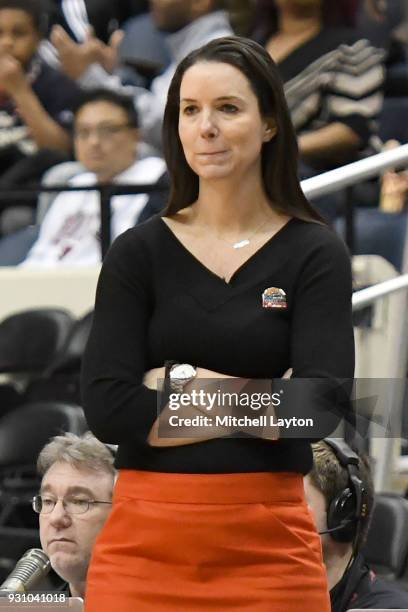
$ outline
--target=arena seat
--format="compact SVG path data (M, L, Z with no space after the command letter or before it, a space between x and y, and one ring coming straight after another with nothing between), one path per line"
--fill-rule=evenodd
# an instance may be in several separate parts
M35 373L42 372L51 362L63 345L73 324L73 318L66 310L50 308L46 309L35 309L22 311L8 317L0 323L0 373Z
M10 572L14 567L18 559L30 548L41 548L38 529L34 529L7 527L0 527L0 584L4 581Z
M82 358L90 332L93 316L93 311L92 311L75 322L63 346L54 359L49 365L43 375L36 379L32 380L25 390L24 397L25 402L42 401L47 400L80 403L80 371Z
M384 142L391 139L397 139L401 144L408 143L408 123L407 119L408 113L408 97L390 97L384 99L383 107L381 113L379 121L379 136Z
M408 557L408 500L397 494L391 493L381 493L377 494L366 544L364 550L364 554L370 566L379 574L388 578L400 578L404 572Z
M39 480L36 469L36 464L39 453L44 446L53 436L66 432L70 432L80 435L88 429L83 411L79 406L55 402L38 402L21 406L10 412L0 419L0 526L26 527L36 523L31 508L31 499L38 490Z

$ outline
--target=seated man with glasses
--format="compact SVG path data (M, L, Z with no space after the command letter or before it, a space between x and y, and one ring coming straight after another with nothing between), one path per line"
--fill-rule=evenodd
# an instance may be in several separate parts
M87 571L95 541L109 515L116 472L113 466L114 459L112 452L89 432L80 437L70 433L54 437L43 449L38 458L37 467L42 476L40 492L33 499L33 508L39 515L40 538L42 547L49 558L53 569L67 584L71 596L84 598Z
M155 185L165 172L165 162L159 157L153 156L141 158L137 116L132 100L118 93L107 90L94 90L85 94L74 115L74 143L76 158L86 170L72 178L68 184L77 188L98 184L120 183L124 185ZM101 261L100 236L100 215L99 192L95 190L82 191L60 192L54 200L43 218L37 239L21 265L33 267L96 265ZM112 240L121 233L159 210L165 203L163 193L154 194L139 193L135 194L112 196L111 201L111 236Z

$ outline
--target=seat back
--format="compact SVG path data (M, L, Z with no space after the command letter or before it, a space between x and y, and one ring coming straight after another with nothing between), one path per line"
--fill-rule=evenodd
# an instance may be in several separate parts
M389 493L377 494L366 545L363 552L370 566L378 573L390 578L398 578L403 574L408 556L408 500L397 494Z
M4 581L10 572L14 568L16 563L29 548L41 548L39 533L38 529L33 529L9 527L0 527L0 584Z
M36 468L37 459L40 452L53 436L67 432L80 434L86 431L87 427L85 418L82 409L78 406L52 402L39 402L21 406L7 413L0 421L0 526L32 527L36 525L37 520L31 508L31 498L38 492L40 481Z
M84 353L92 325L93 315L93 310L74 323L70 332L64 344L58 354L49 366L45 375L48 377L58 373L66 373L79 372L81 365L82 357Z
M65 342L73 323L72 317L66 310L50 308L26 310L9 316L0 323L0 372L7 373L41 373L46 368Z
M82 358L89 335L92 323L93 312L90 312L82 318L75 322L67 339L63 346L55 358L48 367L42 377L32 380L25 389L24 396L24 402L51 401L79 404L81 402L80 383L80 371Z
M79 435L87 430L86 420L83 411L79 406L53 402L37 402L19 407L6 414L0 421L0 470L19 470L31 467L35 469L38 454L51 437L66 432L71 432Z
M408 123L407 119L408 115L408 97L391 97L384 99L383 107L380 115L379 124L379 136L384 142L391 139L397 139L401 144L408 143Z
M404 254L407 231L407 213L390 214L373 208L363 208L355 210L354 225L354 255L378 255L382 257L392 264L397 271L402 271L404 263ZM345 231L345 227L344 218L336 220L335 226L338 233L344 237Z

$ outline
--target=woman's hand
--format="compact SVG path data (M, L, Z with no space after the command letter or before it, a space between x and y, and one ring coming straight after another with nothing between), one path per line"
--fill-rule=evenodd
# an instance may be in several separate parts
M148 388L152 390L158 390L159 388L158 382L159 380L163 381L165 377L165 367L160 367L158 368L153 368L145 373L143 379L143 384Z
M170 416L175 414L167 405L154 423L147 440L150 446L161 447L178 446L197 443L211 439L218 438L229 433L229 428L220 426L205 427L205 431L206 435L202 437L187 437L191 432L191 427L187 426L177 426L177 437L167 438L163 436L163 430L159 436L159 426L161 421L164 428L168 430L167 426ZM204 388L212 385L212 381L217 381L220 379L233 379L234 377L223 374L203 368L197 368L197 373L195 378L184 387L183 393L188 394L195 390L199 391ZM146 372L144 376L143 383L150 389L157 390L158 386L157 381L165 378L165 367L160 368L154 368ZM193 418L197 416L209 416L204 406L191 405L183 408L183 418ZM242 380L242 386L246 385L246 379L234 379L238 381ZM185 432L186 437L182 437ZM207 379L207 383L203 382Z

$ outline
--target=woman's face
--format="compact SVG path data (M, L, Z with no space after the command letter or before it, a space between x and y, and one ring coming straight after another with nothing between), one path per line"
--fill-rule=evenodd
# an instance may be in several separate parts
M190 67L184 74L180 89L179 135L186 159L191 168L200 178L209 180L241 177L250 172L259 172L262 144L273 137L276 131L273 120L267 120L261 116L257 98L244 74L230 64L219 62L199 62Z

